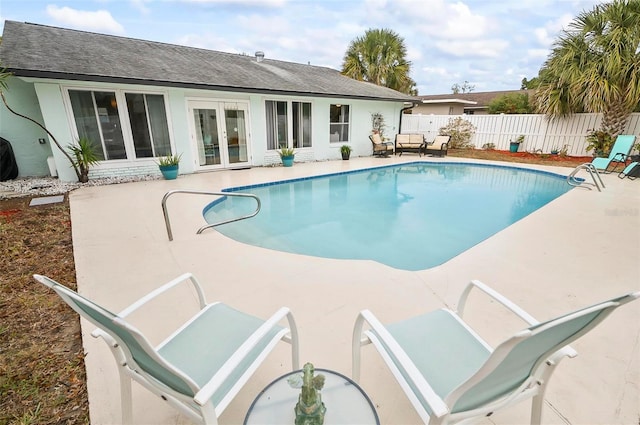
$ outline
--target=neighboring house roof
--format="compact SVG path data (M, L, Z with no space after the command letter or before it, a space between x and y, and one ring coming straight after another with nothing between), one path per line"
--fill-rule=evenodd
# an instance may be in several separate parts
M338 71L330 68L266 59L259 61L254 57L129 38L13 21L5 21L0 53L1 64L17 76L167 86L216 90L329 97L343 97L378 100L415 101L414 97L383 87L345 77Z
M531 90L508 90L504 91L476 92L466 93L417 96L421 99L423 104L442 103L458 103L471 105L475 106L466 106L467 109L486 109L492 100L500 96L512 93L517 93L528 94Z

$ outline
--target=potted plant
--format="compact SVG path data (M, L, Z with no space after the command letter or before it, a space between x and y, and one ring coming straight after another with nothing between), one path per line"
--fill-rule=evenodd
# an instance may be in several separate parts
M164 178L168 180L176 179L178 175L179 169L179 163L181 159L181 154L179 155L171 155L158 158L158 162L159 168Z
M340 149L340 150L342 157L343 160L349 160L350 156L351 151L352 153L352 148L348 145L342 145Z
M295 152L293 148L289 148L285 146L282 146L278 152L281 158L284 167L291 167L293 164L294 160Z
M524 135L520 135L514 140L510 140L510 153L514 153L518 152L519 146L520 144L524 142L525 137Z
M606 157L610 151L614 141L611 135L604 131L598 130L593 130L587 135L586 139L587 145L585 149L588 152L592 150L594 151L594 157Z

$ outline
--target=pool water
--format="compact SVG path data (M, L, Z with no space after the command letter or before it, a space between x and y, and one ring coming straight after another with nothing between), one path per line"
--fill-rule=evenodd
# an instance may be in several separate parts
M261 212L253 218L217 227L217 231L240 242L271 249L327 258L373 260L395 268L416 271L440 265L538 209L571 189L564 176L543 172L511 167L453 163L416 163L406 164L254 186L248 186L225 190L258 195L262 204ZM203 211L206 221L211 223L250 213L255 209L255 200L235 197L226 197L212 203Z

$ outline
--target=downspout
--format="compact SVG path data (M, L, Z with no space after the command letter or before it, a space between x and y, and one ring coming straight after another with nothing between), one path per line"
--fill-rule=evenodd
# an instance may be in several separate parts
M400 133L402 128L402 119L404 112L405 111L413 108L417 106L418 106L419 102L415 101L412 101L412 105L410 106L405 107L400 110L400 116L399 120L398 133Z

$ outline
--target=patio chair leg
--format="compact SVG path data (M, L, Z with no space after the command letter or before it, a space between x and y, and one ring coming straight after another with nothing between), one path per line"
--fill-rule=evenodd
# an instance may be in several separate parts
M121 370L119 370L121 397L122 423L128 425L133 423L132 404L132 392L131 379Z

